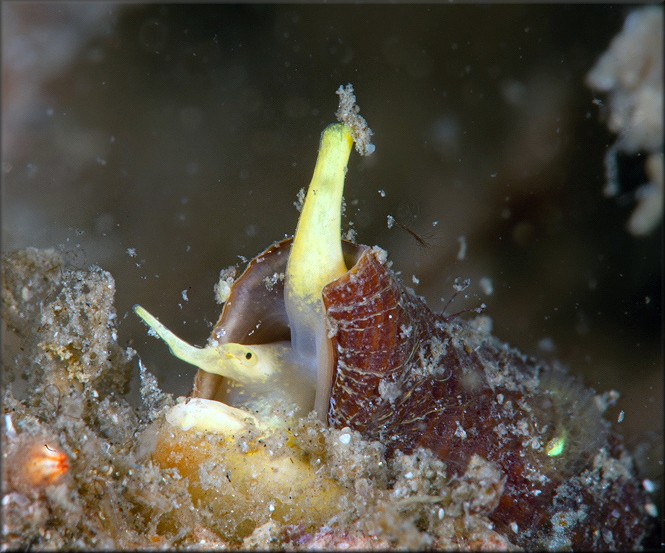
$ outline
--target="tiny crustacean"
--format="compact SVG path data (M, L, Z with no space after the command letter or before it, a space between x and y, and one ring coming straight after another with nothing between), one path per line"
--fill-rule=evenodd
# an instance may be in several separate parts
M255 258L235 282L207 346L201 349L183 342L138 304L134 310L179 358L198 367L192 397L167 412L168 430L155 456L165 466L177 466L184 475L193 475L209 453L193 453L192 431L205 431L227 443L238 443L238 435L257 437L269 427L277 413L302 417L313 411L322 421L335 427L348 427L384 444L388 455L427 447L446 463L449 478L462 475L475 455L495 464L505 476L503 495L490 517L496 528L522 547L627 548L637 546L648 525L645 496L627 460L620 440L602 415L607 405L557 366L552 367L525 356L457 317L434 313L392 273L385 251L341 240L341 202L347 162L354 142L365 150L372 148L368 139L371 132L357 113L351 87L339 88L341 121L323 130L317 162L294 238L275 243ZM225 452L238 477L265 464L270 470L271 497L277 497L279 485L306 498L308 516L318 512L323 522L343 492L333 481L320 482L300 458L244 460L242 448L232 447ZM294 514L289 522L301 521Z

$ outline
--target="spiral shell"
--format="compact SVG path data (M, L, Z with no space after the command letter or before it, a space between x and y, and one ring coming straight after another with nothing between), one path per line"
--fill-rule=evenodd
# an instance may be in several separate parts
M356 265L345 276L324 288L323 295L331 327L336 358L336 371L331 395L329 421L333 426L354 428L366 437L385 444L390 455L398 450L408 454L420 447L429 449L445 462L451 476L462 475L475 455L496 464L506 477L500 503L489 515L501 533L514 534L514 542L525 547L563 545L562 534L574 549L633 548L648 528L644 494L632 475L619 439L602 416L604 406L596 401L594 392L574 381L561 367L551 367L529 358L461 320L435 314L386 267L385 252L376 248L365 250Z

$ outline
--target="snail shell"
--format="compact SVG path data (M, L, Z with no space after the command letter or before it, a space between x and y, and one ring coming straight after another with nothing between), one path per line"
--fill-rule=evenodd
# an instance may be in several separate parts
M345 259L352 269L322 290L335 357L335 367L327 420L335 428L349 427L385 444L389 456L398 450L408 454L420 447L428 448L446 462L450 477L463 474L474 454L495 463L505 475L504 493L489 519L516 544L526 547L556 544L558 535L565 533L574 549L604 548L610 545L589 519L600 523L618 548L633 548L647 529L644 493L622 461L623 448L617 435L613 434L593 391L583 387L558 366L548 366L518 352L462 320L436 315L390 270L384 250L344 242ZM264 277L284 271L292 239L274 244L252 261L235 284L213 333L216 339L256 344L288 338L288 323L283 303L283 282L267 290ZM231 394L222 377L199 370L192 396L228 402Z
M636 481L621 442L602 415L608 405L561 369L530 359L459 318L435 314L394 275L383 250L339 241L339 210L350 137L344 125L324 130L319 158L295 238L276 243L252 260L234 285L206 348L200 349L183 343L140 307L136 311L168 343L176 355L200 367L195 379L191 405L182 409L204 430L210 419L193 408L220 417L222 430L244 428L249 409L260 415L251 423L261 427L261 410L253 401L265 399L268 413L285 402L294 402L296 415L302 416L313 409L329 425L357 430L367 439L382 441L389 456L426 447L446 463L449 478L459 477L481 458L495 465L505 475L499 503L488 514L498 530L519 546L532 547L592 549L636 547L648 529L645 494ZM180 472L212 455L204 453L192 460L171 433L156 456L167 466L184 462ZM285 474L284 489L297 489L325 515L330 515L330 501L298 486L298 471ZM325 218L308 203L311 196L318 203L327 194ZM172 412L170 422L186 430L185 415ZM333 192L315 187L327 180L336 187ZM326 257L331 249L330 259L308 258L308 249ZM305 463L298 459L301 473L312 478ZM266 459L262 464L282 466L280 460ZM236 449L224 452L238 463ZM234 360L231 369L224 365L226 357ZM334 489L332 495L339 498L344 491ZM231 381L246 380L241 387ZM196 440L186 448L197 449Z

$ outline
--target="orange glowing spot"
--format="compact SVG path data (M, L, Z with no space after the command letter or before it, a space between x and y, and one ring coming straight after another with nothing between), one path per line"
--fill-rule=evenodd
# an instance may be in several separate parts
M25 477L29 484L36 487L43 487L58 483L68 471L69 467L69 460L66 454L54 447L44 443L39 442L33 444L27 449L25 458L24 473Z

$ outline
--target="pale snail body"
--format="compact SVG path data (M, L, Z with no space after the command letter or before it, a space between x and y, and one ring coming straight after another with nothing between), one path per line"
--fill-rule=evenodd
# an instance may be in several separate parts
M173 430L163 430L154 457L164 466L174 466L196 481L192 467L215 457L229 463L257 498L268 497L278 489L310 506L289 523L321 524L334 514L338 499L347 492L332 480L322 478L296 450L273 458L256 445L255 438L286 422L280 415L303 417L313 410L322 422L357 430L367 438L381 440L389 454L426 447L447 463L448 476L461 475L476 455L495 463L507 477L500 503L486 513L501 531L519 527L515 542L526 547L561 544L556 514L581 507L561 491L584 470L590 479L603 458L613 463L623 453L590 392L561 374L472 329L466 323L435 314L391 273L383 250L341 241L340 232L341 201L345 170L352 143L348 127L334 124L323 132L317 163L294 239L277 242L254 259L235 283L206 348L195 348L177 338L139 305L134 309L180 359L199 367L191 400L176 405L165 417ZM609 518L614 537L608 541L586 524L571 525L565 542L576 548L632 546L646 526L641 489L628 477L621 476L588 492L586 516L598 519ZM217 436L220 448L211 452L190 430L204 431ZM255 457L249 462L236 445L247 440ZM635 508L615 521L609 514L624 504ZM263 481L247 468L248 462L273 476ZM212 489L200 493L201 501L221 501ZM286 278L266 288L265 278L284 272Z

